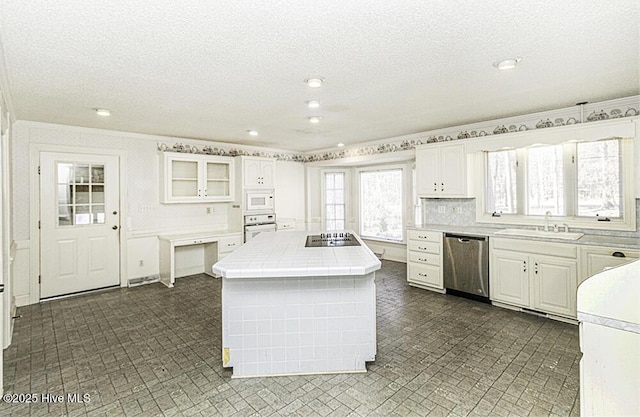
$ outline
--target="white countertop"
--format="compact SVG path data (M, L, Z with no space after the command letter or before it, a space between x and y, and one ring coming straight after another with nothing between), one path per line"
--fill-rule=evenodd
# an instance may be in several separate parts
M577 296L577 320L640 333L640 260L620 266L605 270L591 277L579 286Z
M381 263L375 255L358 236L354 234L362 246L331 247L305 247L306 236L315 233L304 231L261 233L215 264L212 269L214 274L227 278L289 277L312 276L364 275L381 268Z
M576 240L566 240L552 239L540 237L505 235L497 235L494 233L507 227L494 228L474 227L464 227L452 225L429 224L419 227L409 227L409 229L418 230L428 230L449 233L458 233L467 235L492 236L503 238L526 240L549 241L557 243L562 243L582 245L607 246L634 249L640 249L640 239L637 238L602 235L587 234ZM519 228L515 226L511 228Z

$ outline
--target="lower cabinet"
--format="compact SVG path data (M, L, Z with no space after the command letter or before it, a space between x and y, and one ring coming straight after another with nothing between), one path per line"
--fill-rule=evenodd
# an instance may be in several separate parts
M444 285L442 267L442 232L415 230L408 230L407 258L408 262L407 267L407 278L410 285L432 290L440 292L444 292Z
M579 278L579 283L607 268L616 267L640 259L640 251L625 248L615 247L591 246L581 246L580 253L581 262Z
M570 318L576 318L577 272L577 246L545 242L495 238L491 241L490 286L490 299L494 301Z
M501 250L492 250L490 264L490 299L503 302L514 305L525 307L529 307L529 275L528 270L529 256L521 253Z
M237 234L231 234L220 238L218 242L218 260L220 260L243 244L243 238L241 233Z

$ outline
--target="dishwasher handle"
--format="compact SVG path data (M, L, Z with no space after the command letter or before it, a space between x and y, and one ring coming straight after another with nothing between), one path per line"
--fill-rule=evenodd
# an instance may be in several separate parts
M471 241L483 241L483 242L488 240L488 237L484 236L475 236L461 235L455 234L445 233L445 238L456 239L461 243L468 243Z

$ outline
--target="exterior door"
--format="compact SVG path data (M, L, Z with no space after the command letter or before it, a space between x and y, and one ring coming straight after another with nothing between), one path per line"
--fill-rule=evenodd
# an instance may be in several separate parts
M42 152L40 156L40 209L41 275L40 298L44 298L119 285L119 224L119 164L117 156L92 155Z

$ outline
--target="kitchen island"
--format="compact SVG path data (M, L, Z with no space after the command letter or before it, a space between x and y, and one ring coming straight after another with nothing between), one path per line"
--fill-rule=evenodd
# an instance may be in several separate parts
M213 273L222 277L222 358L224 367L233 367L233 377L270 376L280 375L351 372L366 372L365 362L375 360L376 348L376 309L375 272L382 264L369 248L354 234L343 232L334 239L317 236L309 240L311 245L326 244L330 246L306 247L308 232L261 233L214 265Z

